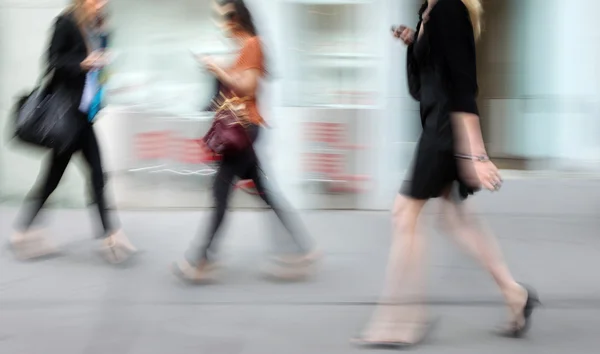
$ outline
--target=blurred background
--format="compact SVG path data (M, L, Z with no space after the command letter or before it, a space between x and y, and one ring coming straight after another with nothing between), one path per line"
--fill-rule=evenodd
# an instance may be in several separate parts
M262 84L262 112L272 127L259 144L268 170L295 206L304 209L388 209L412 158L413 149L420 130L417 104L408 96L405 74L405 47L391 36L390 27L401 23L415 27L420 0L247 0L264 41L273 77ZM208 127L212 115L200 111L212 96L213 82L196 63L191 53L213 55L225 61L232 59L233 48L215 26L210 0L111 0L109 5L112 48L116 55L109 82L107 106L97 124L107 174L119 207L137 208L211 207L209 189L214 162L200 154L196 141ZM508 177L526 171L596 173L600 167L599 79L600 43L592 14L600 10L600 2L587 0L485 0L485 30L478 46L479 100L483 129L488 151ZM16 95L32 88L39 73L53 18L69 3L65 0L0 0L0 197L3 202L17 205L34 182L39 168L41 155L12 141L8 114ZM51 202L60 207L82 207L88 202L83 178L75 165L71 166ZM251 186L239 184L241 192L234 195L231 206L241 208L262 207L261 201L251 196Z
M211 55L227 63L236 51L215 26L210 0L110 0L108 10L115 59L110 68L107 104L96 124L110 191L126 232L143 251L132 266L107 267L91 245L94 222L85 209L92 199L76 157L49 203L54 215L51 236L60 245L62 256L45 262L17 263L8 251L0 247L0 353L18 354L311 353L350 353L349 337L359 333L379 298L392 230L388 211L410 164L420 128L417 103L409 96L406 83L404 45L391 37L391 25L416 26L420 0L247 0L264 43L272 76L261 87L261 110L270 127L257 146L268 173L296 208L326 254L319 272L306 283L273 284L258 276L270 232L261 221L262 202L253 195L252 185L240 181L231 199L232 212L222 250L228 268L218 286L194 288L176 282L168 271L170 262L180 259L190 240L210 222L211 188L215 161L201 153L197 142L211 123L212 114L202 112L212 95L215 83L195 62L192 53ZM483 0L485 28L478 46L479 101L483 131L489 154L501 169L506 182L500 193L478 193L473 200L500 242L516 279L536 286L544 304L528 340L509 341L489 335L495 323L504 323L502 299L489 276L473 261L459 253L447 236L432 202L423 214L427 242L428 288L434 315L443 315L442 327L424 353L548 353L597 353L600 310L600 240L600 34L597 16L600 10L599 0ZM32 89L41 70L53 20L64 9L68 0L0 0L0 236L10 236L19 205L35 182L44 154L15 142L9 112L17 95Z

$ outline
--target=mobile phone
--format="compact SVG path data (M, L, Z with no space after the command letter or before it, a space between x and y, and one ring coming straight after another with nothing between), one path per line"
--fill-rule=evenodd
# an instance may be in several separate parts
M97 68L99 66L98 63L103 57L102 55L98 55L90 64L91 67L93 68Z

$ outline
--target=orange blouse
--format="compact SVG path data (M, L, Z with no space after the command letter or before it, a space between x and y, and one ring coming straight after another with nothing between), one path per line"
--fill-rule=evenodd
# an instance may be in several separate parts
M260 77L264 76L265 72L263 54L259 37L255 36L247 40L240 52L237 59L232 67L227 71L231 73L237 72L240 73L246 70L255 69L260 70ZM259 125L264 124L264 121L258 110L256 96L254 96L245 104L248 112L248 119L251 123Z

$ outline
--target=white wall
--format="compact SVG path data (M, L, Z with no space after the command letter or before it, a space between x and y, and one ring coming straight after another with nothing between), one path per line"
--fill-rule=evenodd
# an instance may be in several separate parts
M556 22L557 34L557 44L555 68L553 72L557 78L557 84L561 99L558 106L559 110L557 126L556 168L567 169L585 169L600 170L600 123L599 119L600 107L600 77L598 69L600 61L600 35L597 29L598 25L596 15L600 9L599 1L579 0L559 1L555 4L557 13L561 14Z
M376 183L375 199L371 201L374 208L381 209L391 207L393 200L399 189L412 160L415 144L421 131L418 104L409 94L406 79L406 48L401 42L392 38L390 29L392 25L405 25L414 29L417 25L420 2L415 0L385 0L380 8L381 25L377 39L383 49L383 68L384 104L383 112L377 126L377 134L372 140L377 146L373 159L377 162L375 172Z

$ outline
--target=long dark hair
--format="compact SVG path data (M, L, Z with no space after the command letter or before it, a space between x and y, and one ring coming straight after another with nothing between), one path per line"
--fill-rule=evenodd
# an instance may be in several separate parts
M219 0L218 3L221 6L232 4L234 7L235 15L236 16L232 19L240 25L242 29L253 36L257 36L258 34L256 30L252 16L249 10L245 4L243 0Z
M235 21L244 31L253 36L260 36L257 30L251 13L243 0L218 0L217 3L221 6L229 5L229 4L233 5L235 14L233 18L227 19ZM261 38L261 48L263 52L265 77L268 79L273 77L272 67L269 63L272 57L268 55L264 47L264 38Z

